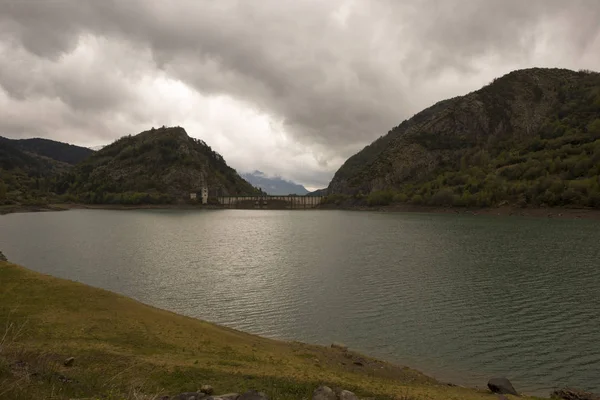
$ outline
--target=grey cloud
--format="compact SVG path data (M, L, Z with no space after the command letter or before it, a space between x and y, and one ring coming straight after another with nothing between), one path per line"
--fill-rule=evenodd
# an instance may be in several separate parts
M463 94L512 69L536 66L560 66L574 68L597 68L600 62L600 49L592 47L600 31L600 2L593 0L489 0L418 0L403 2L393 0L371 1L366 0L304 1L285 2L274 0L255 2L223 0L217 2L182 0L174 2L94 0L27 1L0 0L0 42L17 44L38 58L31 71L11 71L0 67L0 83L6 92L21 99L25 90L28 96L58 96L76 114L91 115L97 109L110 127L110 111L133 115L137 121L145 115L130 104L136 98L120 83L133 82L142 72L161 70L171 77L182 80L202 94L226 95L238 99L284 123L286 130L305 146L315 146L314 154L321 164L321 171L333 172L335 165L324 166L327 158L346 157L424 107L441 100L441 96ZM45 59L53 63L75 50L81 35L89 35L132 47L130 53L109 55L99 62L98 82L77 81L65 75L44 76ZM341 7L349 8L344 25L332 17ZM550 43L552 50L539 53L536 46ZM37 86L25 82L22 73L29 74ZM129 67L138 69L138 74L122 75ZM579 65L584 56L593 65ZM454 76L455 82L447 81L448 74ZM140 54L145 62L139 66Z

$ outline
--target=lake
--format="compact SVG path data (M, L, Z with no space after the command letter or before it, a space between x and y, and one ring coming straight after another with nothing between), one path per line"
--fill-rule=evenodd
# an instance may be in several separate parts
M41 272L118 292L152 305L268 337L324 344L340 342L357 351L415 368L437 378L459 384L484 387L491 376L502 375L510 377L518 391L547 396L554 387L567 385L600 392L600 225L598 221L537 218L309 210L305 211L218 210L207 211L161 210L110 211L106 210L74 210L65 212L13 214L0 217L0 249L12 261Z

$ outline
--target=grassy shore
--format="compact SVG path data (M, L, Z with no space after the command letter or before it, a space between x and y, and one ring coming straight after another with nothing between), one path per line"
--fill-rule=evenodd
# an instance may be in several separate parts
M343 350L299 343L270 340L147 306L126 297L78 283L37 273L7 262L0 262L0 399L54 398L155 399L162 395L196 390L203 384L210 384L219 392L242 392L249 389L260 389L274 399L296 399L309 398L312 391L321 383L354 391L360 396L387 399L497 399L494 395L478 390L446 385L409 368L394 365ZM75 357L75 365L66 368L62 362L68 357Z

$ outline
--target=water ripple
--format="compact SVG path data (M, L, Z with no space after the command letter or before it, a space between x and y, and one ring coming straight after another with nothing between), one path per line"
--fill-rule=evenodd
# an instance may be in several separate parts
M120 292L156 306L270 337L327 344L339 340L360 351L418 368L441 378L468 385L484 386L487 378L494 375L508 375L520 391L546 396L552 388L567 385L600 392L600 267L600 227L593 221L337 212L237 211L194 212L184 211L145 211L125 212L82 210L63 213L21 214L2 217L1 248L13 260L40 271Z

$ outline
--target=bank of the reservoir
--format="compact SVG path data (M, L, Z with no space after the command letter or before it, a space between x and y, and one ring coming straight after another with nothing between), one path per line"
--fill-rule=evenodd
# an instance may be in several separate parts
M164 395L198 390L202 384L209 384L219 393L235 392L242 393L252 389L264 391L271 399L294 399L309 398L316 387L323 384L352 391L361 397L416 399L496 399L489 391L459 387L440 382L417 371L378 360L349 351L340 346L326 347L267 339L151 307L114 293L31 271L6 261L0 261L0 324L3 328L0 357L0 398L115 398L156 399ZM68 361L73 356L76 362Z
M585 219L600 220L600 210L592 209L529 207L522 208L506 206L481 208L439 207L433 206L402 204L383 206L343 206L332 204L325 204L311 209L316 210L332 210L411 213L428 213L445 214L468 215L473 216L482 215L499 216L574 219ZM217 205L168 204L125 205L109 204L81 204L65 203L34 206L20 205L0 206L0 215L15 213L30 212L63 211L74 209L137 210L142 209L177 210L215 210L228 208Z

